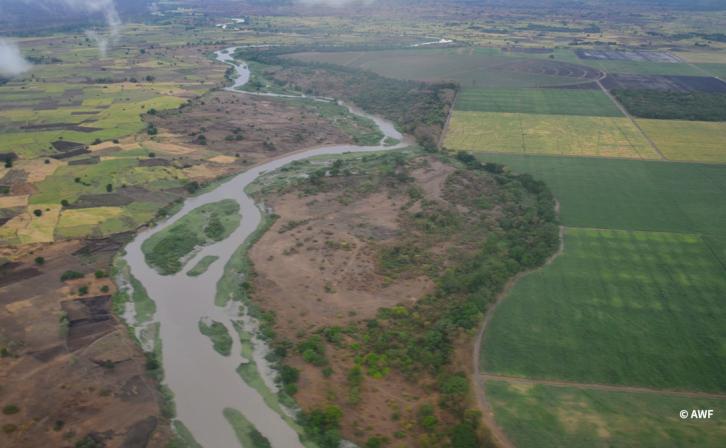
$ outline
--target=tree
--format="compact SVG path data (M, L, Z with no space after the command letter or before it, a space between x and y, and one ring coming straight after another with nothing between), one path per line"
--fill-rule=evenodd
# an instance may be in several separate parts
M34 259L36 260L34 260L37 265L42 265L46 262L45 261L44 257L40 256L39 256Z

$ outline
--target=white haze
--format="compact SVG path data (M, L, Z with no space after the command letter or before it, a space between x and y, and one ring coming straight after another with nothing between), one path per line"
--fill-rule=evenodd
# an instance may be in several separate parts
M51 5L63 5L74 11L102 14L108 27L108 33L100 33L96 31L87 31L86 36L95 41L102 57L106 57L107 52L109 47L117 42L120 36L122 22L116 8L114 0L23 0L24 2L42 6Z
M0 75L5 76L16 76L30 69L31 65L23 57L17 45L5 39L0 38Z

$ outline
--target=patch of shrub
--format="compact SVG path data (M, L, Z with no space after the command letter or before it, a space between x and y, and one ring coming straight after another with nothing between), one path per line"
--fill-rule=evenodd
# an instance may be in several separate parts
M70 270L68 270L63 273L60 278L61 281L65 281L73 279L83 278L85 274L76 271Z
M10 415L17 414L20 410L18 406L14 404L9 404L4 406L2 411L4 415Z

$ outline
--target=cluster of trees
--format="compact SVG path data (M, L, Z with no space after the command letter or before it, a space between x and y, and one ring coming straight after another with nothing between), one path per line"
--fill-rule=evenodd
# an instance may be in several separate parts
M446 269L433 266L428 273L438 282L435 291L411 306L398 306L380 309L376 317L352 326L324 328L295 345L288 343L275 343L275 354L282 360L292 348L307 362L324 369L331 369L325 354L327 344L350 347L355 353L355 365L346 372L347 404L354 406L360 402L365 377L383 378L393 369L416 381L424 371L436 379L434 389L440 400L417 410L416 428L422 446L445 446L468 448L493 446L485 428L480 427L480 414L470 408L470 394L468 378L451 364L454 342L464 330L471 330L481 323L483 314L512 276L541 264L556 250L559 240L553 197L545 185L529 176L509 172L503 165L480 162L468 153L459 153L456 157L462 179L460 183L448 181L443 193L455 211L459 204L470 212L459 214L447 212L444 205L429 201L411 186L409 196L421 205L421 210L408 214L417 239L467 241L468 251L445 263ZM305 188L315 187L316 192L339 187L339 181L332 175L347 172L345 189L356 190L358 178L366 180L367 185L386 186L404 191L410 183L409 161L400 154L366 155L361 162L339 161L332 167L320 168L300 184ZM321 446L337 446L339 439L339 408L332 406L312 410L302 418L306 434ZM416 270L431 263L424 246L402 244L382 250L380 262L387 275ZM283 365L280 370L280 381L286 394L296 393L300 373L297 369ZM374 435L365 446L383 446L386 440ZM486 196L491 203L482 204L481 196Z
M461 331L475 328L481 321L483 314L510 278L520 272L540 265L556 250L559 240L553 197L545 185L529 176L507 172L501 165L480 163L468 154L462 154L457 158L478 176L492 178L505 201L500 201L497 225L476 252L439 276L436 290L410 308L398 307L381 309L376 318L368 321L359 338L363 343L363 353L374 353L379 357L384 357L392 367L413 378L424 370L439 378L436 389L442 396L441 405L458 418L458 423L447 431L435 422L434 413L428 413L421 419L423 429L431 432L430 438L446 436L453 447L485 447L489 442L482 438L477 418L466 407L469 383L461 373L451 373L450 359L454 348L453 342Z
M236 55L247 60L282 67L271 75L279 77L286 75L285 71L292 72L295 76L288 76L308 93L321 96L338 96L350 101L370 113L380 115L396 123L402 131L415 136L420 144L426 148L436 148L439 136L442 131L458 85L454 83L428 83L387 78L374 73L354 68L315 62L306 62L286 57L282 55L312 48L284 47L285 48L245 49ZM335 82L330 82L330 77L335 78Z
M643 118L664 119L674 119L700 121L726 121L726 93L688 92L679 92L649 89L614 89L613 93L623 105L632 115Z

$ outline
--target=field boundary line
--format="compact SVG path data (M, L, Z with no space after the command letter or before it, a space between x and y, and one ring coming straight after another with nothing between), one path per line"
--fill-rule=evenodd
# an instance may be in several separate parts
M623 386L607 384L593 383L580 383L571 381L561 380L531 379L531 378L494 374L484 372L480 374L480 378L484 381L491 380L521 384L544 385L558 387L570 387L583 390L595 390L613 392L644 393L694 398L706 398L726 400L726 394L704 392L663 389L659 389L635 386Z
M456 92L451 104L450 110L448 111L447 118L440 134L437 146L441 150L447 132L448 132L449 125L456 106L456 102L458 98L461 86Z
M695 160L680 160L660 159L656 158L652 159L648 159L631 157L604 156L589 154L565 154L543 153L524 153L508 151L497 151L487 150L469 149L469 151L475 155L479 154L484 155L508 155L536 157L571 158L594 159L616 160L627 161L648 162L699 165L706 166L725 166L726 162L701 161ZM458 149L448 148L449 151L456 151Z
M474 376L472 379L478 406L482 412L482 418L487 426L492 432L495 439L502 448L514 448L515 446L507 436L503 429L497 424L494 415L494 411L486 397L484 383L479 380L483 377L480 368L481 344L488 326L498 305L508 296L510 291L519 280L531 273L536 272L551 264L564 252L564 243L565 225L559 225L559 245L558 250L547 259L541 266L527 271L521 272L510 279L499 293L494 301L487 311L476 337L472 355ZM559 201L555 200L555 212L558 218L560 214L560 205Z
M654 151L658 154L660 158L664 160L668 160L655 143L645 132L630 113L626 109L603 85L600 79L595 81L599 87L610 99L620 110L626 118L628 118L650 145Z

